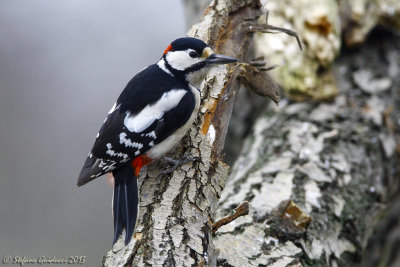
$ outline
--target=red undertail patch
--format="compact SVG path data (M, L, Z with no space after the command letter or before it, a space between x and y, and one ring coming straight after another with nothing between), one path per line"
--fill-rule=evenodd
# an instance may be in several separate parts
M145 155L141 155L132 160L131 165L134 170L134 173L136 177L138 177L141 169L144 166L148 165L152 160L148 157Z

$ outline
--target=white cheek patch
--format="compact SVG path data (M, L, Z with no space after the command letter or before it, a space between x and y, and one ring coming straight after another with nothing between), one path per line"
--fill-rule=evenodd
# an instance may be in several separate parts
M131 115L128 111L124 120L124 124L129 131L138 133L143 131L147 128L156 120L161 119L164 114L170 110L177 106L180 101L187 92L186 90L182 89L176 89L167 92L163 94L161 98L155 103L151 105L147 105L142 111L135 115Z
M191 66L203 61L203 59L199 58L194 58L189 55L190 52L195 50L191 49L187 49L189 50L181 51L172 51L167 53L166 57L167 61L171 67L177 70L184 70L190 67Z

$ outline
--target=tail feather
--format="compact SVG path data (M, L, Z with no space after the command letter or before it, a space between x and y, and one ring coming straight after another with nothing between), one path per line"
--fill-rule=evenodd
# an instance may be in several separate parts
M138 206L139 202L138 193L137 178L134 174L132 168L128 165L120 168L113 172L114 177L115 181L114 192L113 206L114 222L114 239L113 243L115 244L124 228L126 232L125 241L126 246L130 241L132 236L136 225L138 214Z
M124 227L123 228L123 223L125 220L121 217L123 216L121 212L120 204L122 195L121 197L122 191L121 193L122 186L120 186L120 182L119 182L115 179L114 193L113 198L113 206L114 226L114 236L113 243L115 243L118 239Z

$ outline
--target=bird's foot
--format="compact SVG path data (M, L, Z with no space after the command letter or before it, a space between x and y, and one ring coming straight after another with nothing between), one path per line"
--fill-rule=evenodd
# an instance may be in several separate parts
M179 167L185 164L197 161L201 160L200 159L200 157L185 156L180 159L174 159L170 157L164 156L163 158L163 162L167 163L169 167L170 168L168 168L157 175L157 178L166 174L169 174L176 170Z
M113 172L110 172L106 174L107 179L107 183L112 187L114 187L115 183L114 177L112 173Z

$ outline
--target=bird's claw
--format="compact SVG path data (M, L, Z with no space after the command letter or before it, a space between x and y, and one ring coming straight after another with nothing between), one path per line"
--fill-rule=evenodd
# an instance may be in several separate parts
M170 167L158 174L157 177L158 178L166 174L169 174L173 172L179 167L185 164L197 161L201 160L200 159L200 157L197 157L185 156L182 158L177 160L170 157L164 156L163 159L163 161L167 163Z

